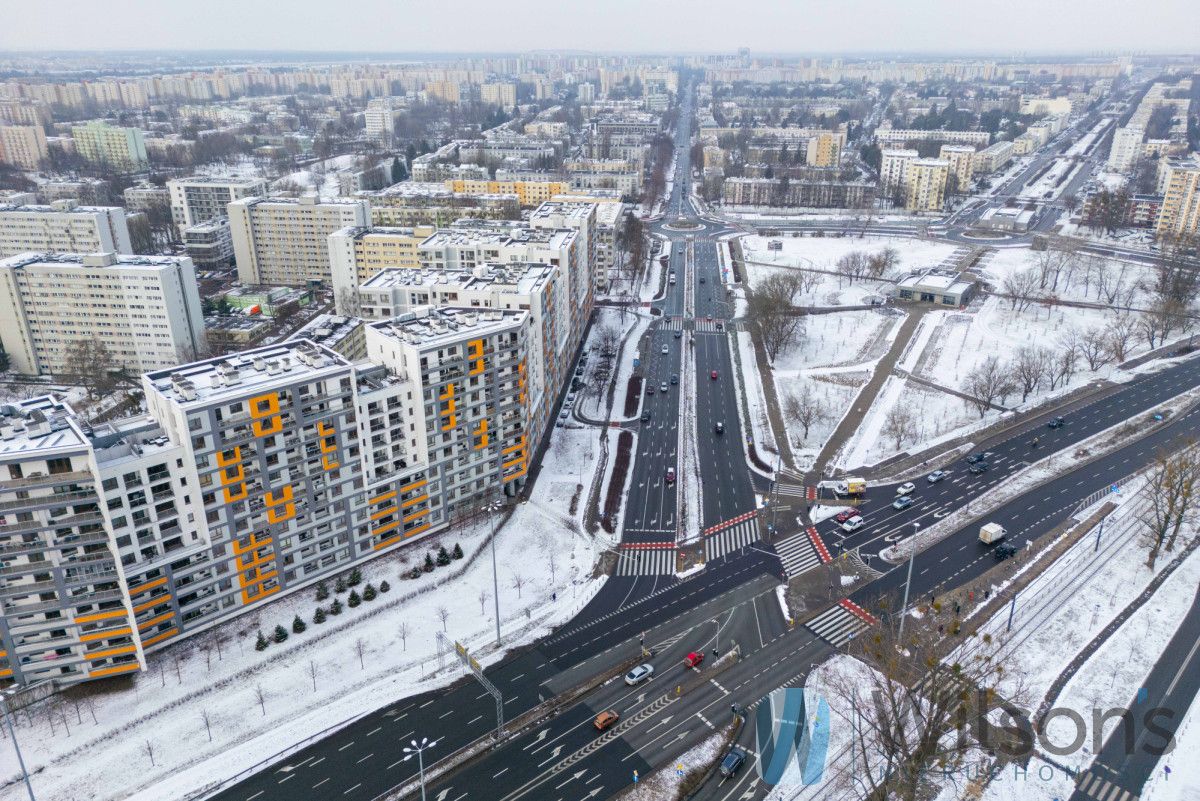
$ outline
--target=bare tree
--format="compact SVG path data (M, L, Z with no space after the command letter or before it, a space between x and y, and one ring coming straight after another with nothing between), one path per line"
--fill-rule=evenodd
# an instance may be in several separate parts
M866 270L873 278L881 278L898 264L899 258L898 251L894 248L889 246L882 249L876 253L867 257Z
M862 279L869 271L870 267L868 255L861 251L852 251L845 254L838 259L835 265L837 271L848 279L851 284L855 278Z
M1200 469L1193 446L1173 453L1158 453L1147 475L1146 492L1148 507L1143 519L1146 530L1144 537L1148 550L1147 564L1152 570L1162 550L1172 551L1182 527L1194 521L1196 516L1196 502L1197 482L1200 477Z
M67 346L64 358L64 366L68 373L82 383L92 398L99 399L109 395L116 386L117 366L112 354L103 342L93 338L75 340Z
M261 713L265 718L265 701L266 695L261 685L257 685L255 689L255 699L260 705Z
M1137 329L1136 322L1129 315L1123 315L1105 328L1108 349L1117 363L1121 363L1125 361Z
M1013 391L1015 385L1000 363L997 356L989 356L965 377L963 391L972 397L971 403L977 410L982 418L995 402Z
M774 360L777 355L791 346L804 324L803 317L796 314L793 304L795 297L801 292L801 283L796 274L775 273L754 288L747 291L747 316L757 326L761 343L769 360Z
M1038 347L1024 346L1018 350L1010 366L1013 377L1017 383L1022 394L1022 404L1026 401L1029 395L1036 391L1040 386L1045 376L1047 367L1053 356L1048 350Z
M1018 313L1022 312L1037 298L1038 274L1033 270L1027 269L1014 272L1005 277L1002 282L1002 289L1009 299L1013 309Z
M1111 347L1109 334L1104 330L1097 328L1093 328L1084 332L1078 341L1079 352L1087 364L1089 370L1094 372L1111 360L1113 354Z
M364 657L366 649L366 640L360 637L356 639L354 646L356 655L360 662L360 670L365 669L365 664Z
M518 591L518 596L520 599L522 590L526 580L520 573L514 573L511 578L511 586Z
M621 339L620 331L614 326L610 325L602 325L596 333L595 336L600 355L612 357L616 355Z
M317 689L317 680L318 670L314 660L310 660L307 668L307 672L311 680L314 693Z
M894 448L898 451L904 441L914 436L916 428L916 417L911 407L904 404L897 403L890 409L885 417L882 431L884 435L892 438L894 442Z
M406 641L410 631L409 625L407 621L401 621L397 627L397 633L402 641L402 652L406 652Z
M209 742L212 742L211 725L211 721L210 714L207 709L202 709L200 713L203 723L206 729L207 737Z
M442 624L444 633L447 629L447 623L450 613L447 607L443 606L439 606L436 610L436 615Z
M811 426L828 418L830 412L826 404L813 391L811 385L806 382L802 387L799 393L786 395L783 406L783 412L786 419L793 423L802 427L804 440L807 440Z
M974 646L952 661L942 659L943 636L933 628L939 623L932 614L919 621L910 621L903 638L885 624L854 641L853 652L870 670L840 673L831 678L828 689L839 705L856 712L848 743L853 763L849 770L839 771L825 779L835 789L829 797L864 799L871 801L915 801L920 795L922 778L931 773L954 770L962 766L979 743L970 730L971 722L982 719L999 700L997 689L1002 680L1021 693L1022 680L990 635L982 635ZM1021 744L997 743L996 747L1016 752Z
M148 739L143 742L142 751L150 760L152 767L156 765L154 753L154 747L151 741Z
M477 599L480 605L480 611L481 617L485 612L485 606L488 599L489 601L490 595L486 589L481 588L477 596Z

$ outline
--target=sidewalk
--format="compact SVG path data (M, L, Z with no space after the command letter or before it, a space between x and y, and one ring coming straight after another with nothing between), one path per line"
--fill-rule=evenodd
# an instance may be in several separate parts
M816 484L825 473L829 462L853 435L876 399L879 392L907 347L921 320L930 307L922 305L914 305L906 308L907 316L900 326L892 345L876 366L871 378L851 403L851 412L844 417L824 445L806 479L809 484Z

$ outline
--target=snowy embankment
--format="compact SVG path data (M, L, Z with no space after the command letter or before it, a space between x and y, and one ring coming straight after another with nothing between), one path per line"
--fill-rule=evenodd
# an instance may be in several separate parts
M743 413L743 419L747 420L750 428L749 434L761 459L769 464L779 452L771 429L767 404L759 371L753 342L749 333L744 331L738 331L736 335L741 381L745 394ZM742 392L735 392L739 400L739 406L743 405Z
M149 670L82 700L78 716L72 702L55 695L14 722L39 798L110 800L183 798L400 698L443 686L458 676L455 670L439 671L435 635L438 629L467 646L482 663L493 663L503 656L494 646L493 577L487 538L491 523L482 519L472 528L450 532L363 566L359 593L386 580L391 590L350 608L348 592L335 593L344 609L317 624L313 616L318 604L328 610L333 598L317 603L312 587L289 595L148 658ZM546 453L532 501L518 505L495 539L504 650L533 642L576 614L604 582L591 573L602 544L582 532L580 485L589 486L598 445L596 429L555 429L555 441ZM466 557L412 580L402 578L440 540L448 550L460 543ZM288 630L288 640L255 650L257 631L270 635L277 624ZM15 801L25 792L19 782L0 791L0 800ZM290 633L296 615L308 626L303 633ZM12 778L16 767L5 763L4 778Z
M696 372L694 364L694 331L684 331L683 338L680 395L681 405L677 452L681 454L681 501L684 514L681 534L678 538L680 544L701 538L703 499L703 489L698 451L696 403Z

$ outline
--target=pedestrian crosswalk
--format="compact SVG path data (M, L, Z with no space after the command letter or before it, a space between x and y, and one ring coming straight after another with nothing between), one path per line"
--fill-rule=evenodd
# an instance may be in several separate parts
M798 575L822 563L822 559L816 550L806 532L802 531L792 536L776 542L774 547L780 559L786 575L789 579Z
M815 487L798 484L783 483L782 481L776 484L774 492L776 496L781 497L795 498L807 502L815 502L817 493Z
M731 323L726 321L708 320L694 320L694 330L699 333L722 333L730 327Z
M873 625L874 619L862 609L848 600L844 600L809 621L806 626L810 631L835 647L840 647L850 642L853 638Z
M658 575L667 575L676 573L676 549L672 547L657 549L620 549L617 553L618 558L616 572L617 576Z
M704 537L706 561L710 561L749 545L759 539L758 524L756 517L752 517Z
M691 330L698 333L721 333L739 328L739 323L733 321L700 319L675 316L669 316L662 319L659 325L660 330L675 331Z
M1119 786L1113 782L1099 775L1094 768L1081 774L1077 787L1080 792L1090 798L1098 799L1098 801L1137 801L1139 796Z
M684 328L682 317L667 317L662 322L660 326L663 330L676 331L682 331Z

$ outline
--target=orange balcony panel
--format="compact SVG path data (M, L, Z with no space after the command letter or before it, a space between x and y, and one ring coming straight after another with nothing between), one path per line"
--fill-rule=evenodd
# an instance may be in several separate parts
M469 371L469 375L478 375L483 373L485 369L485 360L481 358L472 362L472 365Z
M336 433L336 429L324 421L319 421L316 425L318 435L323 437L330 436Z
M13 676L13 670L5 668L7 669L0 669L0 678L5 678Z
M420 479L410 484L401 486L400 491L403 492L407 492L424 486L428 483L426 479Z
M88 678L96 678L124 673L132 672L140 670L140 664L136 662L123 664L97 670L89 671Z
M403 522L407 523L419 518L425 515L429 514L430 510L428 508L419 510L408 515L403 518Z
M176 636L179 632L177 628L171 628L145 640L142 643L143 647L148 647L165 640L171 637Z
M400 525L400 520L395 520L379 526L371 531L372 535L376 535L385 533L394 529Z
M403 539L403 535L397 535L377 543L373 547L374 550L379 550L388 547L397 543Z
M113 656L117 656L136 652L136 648L133 644L114 648L105 649L93 652L84 652L85 659L92 661Z
M163 576L145 583L129 587L129 593L131 597L167 583L167 577Z
M455 386L453 382L447 384L443 393L438 396L440 400L444 400L453 399L455 394Z
M133 607L134 614L136 614L171 600L172 596L170 593L165 593Z
M404 537L407 538L412 537L427 530L431 527L431 523L426 522L409 530L404 533Z
M394 499L398 493L395 489L370 499L368 504L373 505L386 501Z
M267 517L268 523L273 524L284 522L295 516L295 504L291 503L286 503L282 510L275 508L269 508L267 511Z
M126 610L121 608L80 616L75 618L75 623L80 624L105 620L126 616Z
M370 521L374 521L393 513L397 512L397 506L394 504L390 506L373 513L370 517Z
M244 478L244 467L240 464L235 464L230 466L224 467L219 471L219 478L222 485L227 485L242 481Z
M340 462L333 458L332 456L327 455L322 457L322 464L324 469L328 471L336 469L340 466Z
M275 415L279 412L279 397L277 393L269 393L253 397L250 401L249 411L252 418L256 419L260 419Z
M138 630L141 631L152 627L171 619L174 615L174 611L168 611L168 612L157 615L138 624Z
M248 491L244 482L235 486L225 487L223 491L224 499L226 503L230 503L243 500L248 496Z
M525 457L524 453L520 453L517 457L502 464L502 469L507 469L512 466L525 461Z
M293 489L291 485L286 485L279 490L279 497L276 497L275 492L269 492L264 495L264 501L267 506L277 506L293 499Z
M271 544L272 540L271 536L265 535L259 538L255 534L251 534L250 538L245 546L240 545L236 539L232 543L232 550L235 555L239 555L247 553L263 546Z
M91 642L119 636L123 636L131 633L132 629L126 626L117 628L100 630L86 633L79 637L81 642ZM0 656L4 655L0 652Z
M416 497L408 499L401 504L401 509L406 509L428 499L429 495L427 493Z
M524 466L520 470L508 475L503 477L502 483L508 483L527 474L527 470Z
M249 590L243 590L242 594L244 603L251 603L276 593L280 590L280 586L276 586L256 593Z
M219 467L225 467L232 464L235 464L241 460L241 446L235 446L232 450L232 457L226 457L224 452L218 452L216 455L216 462Z

